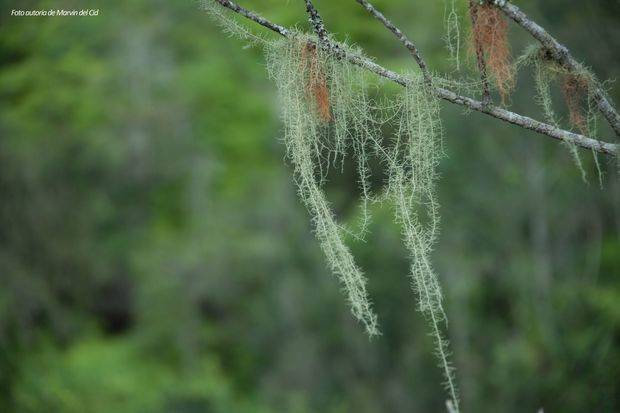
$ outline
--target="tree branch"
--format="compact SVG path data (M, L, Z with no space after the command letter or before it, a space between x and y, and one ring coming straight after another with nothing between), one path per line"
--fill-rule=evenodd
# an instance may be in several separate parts
M427 64L422 58L416 46L406 37L402 31L366 0L355 0L360 4L372 15L377 19L382 22L384 26L392 32L410 52L412 56L419 66L426 81L430 84L432 80Z
M532 20L515 5L505 0L493 0L493 3L505 13L509 17L540 42L554 60L568 71L572 73L578 72L582 69L582 65L574 59L567 48L561 44L543 28ZM620 116L614 106L607 98L605 92L598 85L594 85L595 89L593 95L598 108L613 129L617 136L620 136Z
M309 14L309 20L313 27L319 39L319 41L325 43L328 39L327 32L325 28L324 24L320 15L314 6L311 0L305 0L306 5L306 9Z
M220 4L220 5L233 11L279 34L285 37L289 37L291 34L289 30L284 27L277 24L273 23L251 11L248 10L240 6L234 2L229 0L213 0Z
M591 149L601 153L613 156L618 156L620 145L600 141L573 132L567 131L537 120L491 105L486 105L482 102L468 97L459 95L449 90L439 87L434 89L438 97L455 104L460 105L532 131L548 136L555 139L565 141L587 149ZM337 57L345 59L356 65L403 86L407 86L410 82L409 79L385 68L375 63L371 60L356 54L349 54L334 44L326 38L326 47L333 51ZM244 8L229 0L213 0L219 4L285 37L293 37L293 32L262 17Z

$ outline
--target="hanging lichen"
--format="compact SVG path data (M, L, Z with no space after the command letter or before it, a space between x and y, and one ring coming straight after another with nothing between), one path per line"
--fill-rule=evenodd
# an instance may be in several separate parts
M396 218L402 228L404 243L410 255L412 285L418 297L418 307L431 326L431 332L454 410L458 412L457 390L449 358L448 343L441 330L446 319L439 282L431 264L430 254L438 232L439 216L434 187L437 165L442 153L438 101L429 85L418 75L410 75L411 83L404 89L398 102L379 107L371 102L367 94L368 85L361 69L317 46L319 39L295 32L292 37L274 41L259 40L265 48L268 73L276 84L280 100L287 157L293 165L299 196L311 215L316 235L330 267L343 285L354 317L363 323L370 336L378 334L377 319L368 296L365 278L344 241L345 228L338 224L322 188L330 169L343 164L348 154L355 161L362 195L363 214L362 235L369 220L367 207L370 197L368 178L367 151L373 150L387 167L387 188L384 196L394 205ZM377 116L382 113L384 121L396 122L397 130L390 145L384 145L379 138ZM338 44L343 53L360 54L344 45ZM229 31L238 30L234 24L222 22ZM252 35L242 31L241 37L254 41Z
M543 111L545 121L552 125L559 127L559 123L553 106L553 102L551 92L551 85L557 78L558 72L554 64L547 55L544 50L537 46L527 47L525 52L517 59L516 64L517 68L524 66L532 66L534 74L534 78L536 93L535 101L539 104ZM565 140L563 143L568 149L579 171L584 182L587 182L587 175L577 148L575 144Z
M432 336L434 340L438 359L445 378L445 384L451 398L454 411L458 411L458 394L453 373L453 369L449 361L448 343L442 332L442 324L447 320L442 303L442 294L438 278L432 266L430 255L438 233L439 223L438 204L435 193L436 169L443 152L441 142L442 132L438 99L434 94L432 86L427 84L421 76L410 76L411 82L405 89L401 96L400 119L389 161L390 168L389 172L388 195L394 204L397 220L401 225L405 245L410 255L412 285L418 297L418 308L430 324Z
M360 70L334 57L315 46L316 40L297 34L294 39L285 39L270 44L266 49L268 71L277 86L281 103L287 156L294 167L296 184L301 199L311 214L316 234L329 265L344 286L354 316L364 324L369 335L378 335L377 320L367 294L365 278L343 240L343 229L338 224L321 187L329 168L343 161L349 147L355 156L365 204L369 196L367 179L368 173L365 152L368 138L374 134L373 122L369 115L363 75Z
M562 90L568 111L571 125L581 133L587 136L596 136L597 130L597 112L593 94L593 81L589 73L585 71L576 73L565 73L562 82ZM599 184L602 189L602 173L597 153L592 149L592 153L599 180Z
M515 85L515 77L510 55L510 45L508 41L508 23L499 9L486 1L470 0L470 11L472 23L469 52L480 60L484 60L484 64L488 70L491 77L501 96L503 102L507 101L510 94Z
M265 45L269 43L267 39L253 32L243 25L238 23L234 18L232 18L223 11L222 7L213 0L201 0L201 7L213 20L218 25L219 25L223 32L227 34L249 42L249 45Z
M512 66L507 35L507 21L497 8L488 1L470 0L469 4L472 21L471 46L478 60L483 81L465 82L411 74L401 77L404 88L396 104L377 105L371 102L367 94L368 85L361 69L349 62L365 60L358 51L329 39L324 43L316 37L289 30L278 29L286 38L274 42L257 37L209 6L210 10L226 30L254 43L260 43L266 50L267 69L279 92L287 157L293 166L299 196L311 215L315 233L330 267L343 285L354 316L363 323L369 335L379 334L377 320L367 293L365 278L344 241L344 233L350 231L338 224L322 188L329 172L350 158L355 162L362 196L362 223L359 238L365 233L369 222L368 205L370 198L367 152L372 149L386 167L387 183L383 198L394 206L396 221L400 224L404 243L410 257L410 279L417 298L419 310L430 325L436 352L450 399L446 404L450 413L459 412L458 392L449 354L449 345L444 333L447 322L440 283L431 263L431 253L439 231L439 216L435 185L438 164L442 155L442 132L437 91L444 87L457 91L488 92L486 73L487 69L503 100L507 99L514 86L515 68L524 65L533 65L538 102L549 125L559 126L553 106L550 84L560 77L571 125L585 135L596 136L596 119L593 90L598 87L593 76L585 70L569 72L561 68L540 48L531 48ZM445 0L446 43L458 70L460 42L455 0ZM379 137L379 115L382 122L397 125L391 142L384 144ZM585 173L575 145L565 140L580 170ZM600 167L595 156L595 162L600 174Z
M456 71L460 70L460 28L459 17L456 8L456 0L444 0L444 13L445 39L446 45L450 55L450 59L454 62Z
M570 72L560 66L550 57L545 49L538 46L532 46L527 48L523 54L516 60L516 67L531 66L534 71L534 77L537 95L536 100L541 106L547 122L557 127L561 126L553 107L551 92L551 84L555 82L559 83L567 110L569 124L578 132L587 136L596 136L598 131L597 120L597 110L593 93L594 88L597 83L596 79L589 71L582 69L577 72ZM587 183L587 175L576 145L564 140L564 144L568 147L577 167L581 173L583 180ZM592 151L593 158L600 184L602 187L602 173L596 152Z
M397 131L390 146L384 146L375 134L373 109L365 92L366 86L363 76L356 67L316 47L316 40L296 34L295 39L277 42L268 49L267 57L269 74L277 84L282 106L287 154L295 169L296 180L301 198L313 217L316 233L330 266L345 285L354 315L365 324L370 334L376 334L376 318L372 311L366 292L365 280L342 239L341 233L320 186L328 169L339 159L343 159L348 147L352 147L365 199L368 195L366 180L367 169L365 149L370 142L389 169L386 196L394 204L397 220L401 225L405 245L410 254L412 283L418 298L418 308L430 324L437 352L453 404L458 409L457 392L448 356L448 344L442 333L442 323L446 320L439 283L431 264L430 254L437 235L439 218L434 186L437 165L442 153L438 102L432 91L432 87L424 82L420 76L410 75L411 84L405 88L397 105L388 105L385 109L396 107L396 113L389 115L389 119L398 119Z

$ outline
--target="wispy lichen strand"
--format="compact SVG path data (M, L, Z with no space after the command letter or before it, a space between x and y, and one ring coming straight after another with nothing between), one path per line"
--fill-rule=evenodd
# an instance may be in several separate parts
M369 336L378 334L377 319L368 296L365 277L354 261L353 256L343 240L343 228L338 225L321 186L330 167L342 162L350 146L358 159L359 178L366 203L369 193L367 180L368 174L365 157L366 139L372 132L373 122L364 115L360 105L367 105L363 76L358 69L333 57L319 49L311 48L309 53L308 38L300 35L294 39L275 42L266 48L268 72L278 87L284 126L284 138L287 150L287 156L293 165L300 198L312 216L315 232L330 267L338 277L344 287L353 315L364 324ZM326 119L317 108L316 98L308 87L314 87L311 80L317 75L316 71L320 71L329 92L329 103L330 118Z
M450 55L450 59L454 62L456 71L460 71L460 28L459 17L456 8L456 0L444 0L444 15L445 37L446 45Z
M459 411L458 392L454 376L454 370L449 360L449 345L441 329L447 320L442 303L442 293L438 278L432 266L430 256L439 228L439 220L438 205L435 192L436 168L443 153L441 142L442 131L439 113L438 99L434 95L432 86L427 84L421 77L412 76L412 83L406 87L401 97L400 124L396 134L390 164L388 194L394 205L397 220L401 225L405 245L410 255L412 285L418 297L418 308L430 324L431 330L440 367L444 374L445 384L451 398L454 411Z

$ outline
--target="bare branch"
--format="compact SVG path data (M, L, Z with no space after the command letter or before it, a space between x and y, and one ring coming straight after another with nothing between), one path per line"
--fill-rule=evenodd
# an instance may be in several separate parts
M574 59L567 48L561 44L543 28L532 20L515 5L505 0L493 0L493 3L505 13L509 17L540 42L543 47L547 50L552 58L563 67L572 73L578 72L582 69L582 65ZM605 91L595 84L595 88L593 96L599 109L617 135L620 136L620 115L606 96Z
M482 102L463 96L442 88L436 88L439 97L453 103L465 106L470 109L477 111L518 126L550 137L561 141L565 141L583 148L594 150L601 153L614 156L618 156L618 152L620 148L618 144L608 143L587 137L583 135L561 129L551 125L504 109L493 105L487 105Z
M244 8L232 1L226 0L213 0L220 4L220 5L233 11L283 36L288 37L291 35L290 31L282 26L275 24L260 16L255 13Z
M482 102L468 97L459 95L449 90L442 88L434 88L438 97L452 103L457 104L507 122L558 140L566 141L586 149L591 149L601 153L617 157L620 150L620 145L604 142L562 129L492 105L486 105ZM333 51L339 58L343 58L354 64L403 86L407 86L411 81L407 78L387 69L360 55L347 53L326 38L326 47ZM286 37L290 37L294 34L287 29L271 22L229 0L213 0L221 5L249 19Z
M384 26L390 30L401 42L408 49L420 68L427 83L431 83L431 76L427 65L421 56L416 46L406 37L402 31L366 0L355 0L360 4L372 15L377 19L382 22Z

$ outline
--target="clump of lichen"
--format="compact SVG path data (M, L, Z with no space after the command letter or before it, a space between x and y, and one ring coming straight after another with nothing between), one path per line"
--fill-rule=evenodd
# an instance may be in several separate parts
M330 168L344 161L347 152L351 152L357 163L358 174L365 206L369 199L368 171L366 151L369 139L375 134L373 118L369 114L364 75L359 69L317 47L315 39L300 34L291 39L284 39L272 43L266 48L267 68L278 89L284 127L284 139L287 151L287 157L293 165L300 198L311 214L315 232L330 267L338 277L344 287L354 316L364 324L369 335L378 335L377 319L368 296L364 274L356 264L350 251L343 239L343 229L337 222L322 188ZM367 217L367 207L363 214Z
M594 95L594 91L598 84L597 80L591 72L584 68L574 72L569 71L556 63L545 49L539 46L529 46L516 62L516 67L532 66L536 91L536 100L543 110L545 121L560 128L560 121L554 109L551 88L552 84L557 84L561 92L566 107L569 125L577 132L587 136L596 136L598 131L597 118L597 112ZM576 145L564 140L564 144L568 147L576 166L580 172L583 180L587 183L587 175ZM592 153L600 184L602 185L602 173L596 152L592 150Z
M344 241L345 229L337 222L323 189L329 171L343 164L348 156L355 161L362 197L362 235L369 221L367 205L370 201L368 152L376 153L387 168L387 182L385 196L394 206L396 219L401 225L404 243L410 255L412 285L418 297L418 308L430 324L441 368L444 374L452 405L458 411L457 389L449 359L448 343L442 332L442 325L446 320L438 278L432 267L430 255L438 233L439 217L434 185L437 177L436 167L442 154L438 100L429 84L419 75L409 75L410 82L396 103L377 104L369 99L367 79L361 69L342 58L342 54L360 54L340 43L338 56L322 47L316 37L294 32L291 37L274 41L258 38L225 19L221 24L230 32L240 31L239 36L252 42L259 43L265 48L268 73L277 86L282 116L287 157L293 166L295 180L300 198L310 213L316 235L329 265L343 286L354 317L363 323L369 336L379 334L377 319L367 292L366 279ZM392 141L383 143L378 133L381 121L395 123L396 132ZM455 27L453 19L448 24Z
M439 208L435 191L438 165L442 156L442 131L436 87L474 92L487 88L486 70L505 103L515 84L515 69L525 65L533 67L538 102L548 123L557 127L561 122L554 111L551 84L559 81L571 126L584 135L596 136L596 117L594 93L600 87L592 74L585 69L570 72L559 66L543 48L531 47L513 65L511 61L507 21L498 8L486 1L470 0L469 7L472 19L471 51L475 52L483 80L475 82L456 81L435 77L432 81L418 74L405 75L406 84L396 103L377 104L369 99L367 79L361 69L342 56L361 58L360 52L330 39L328 46L315 37L290 30L286 38L274 41L259 37L227 17L210 0L205 7L229 33L265 48L268 73L275 82L279 93L287 157L293 166L295 183L301 200L310 213L316 235L330 267L343 286L353 314L365 327L370 337L379 333L377 319L367 292L366 279L344 241L345 228L337 222L323 189L329 172L350 158L355 162L362 198L362 237L369 223L368 204L371 199L369 180L368 151L376 154L385 166L387 179L383 200L389 201L394 208L396 221L400 224L404 243L411 260L410 279L418 301L418 308L430 325L436 352L450 398L447 403L450 413L459 412L458 393L453 368L449 360L449 344L443 333L447 321L439 279L431 263L431 253L439 231ZM445 0L446 43L458 71L460 48L459 23L455 0ZM378 134L383 122L395 126L394 138L384 143ZM565 141L585 180L585 172L575 144ZM601 177L598 161L593 150L595 163Z
M337 224L321 186L331 165L343 161L347 152L351 152L356 162L365 202L368 196L367 173L367 149L373 149L387 167L387 187L384 198L393 204L397 221L401 225L404 243L410 255L412 285L418 297L418 307L431 326L431 332L453 404L458 409L457 391L449 358L448 344L442 332L442 323L446 320L438 278L432 267L430 255L439 227L438 205L435 193L436 169L442 155L439 104L433 88L419 75L409 75L410 82L405 88L396 104L387 104L380 110L368 99L366 81L359 68L317 47L317 40L297 34L294 39L284 40L273 43L267 50L268 69L278 88L282 110L287 155L294 167L300 197L310 212L317 235L330 266L344 285L354 315L365 324L369 334L377 334L376 319L367 296L364 277L343 240L341 227ZM385 118L396 124L396 132L391 142L383 143L377 134L376 115L377 111L389 113Z

